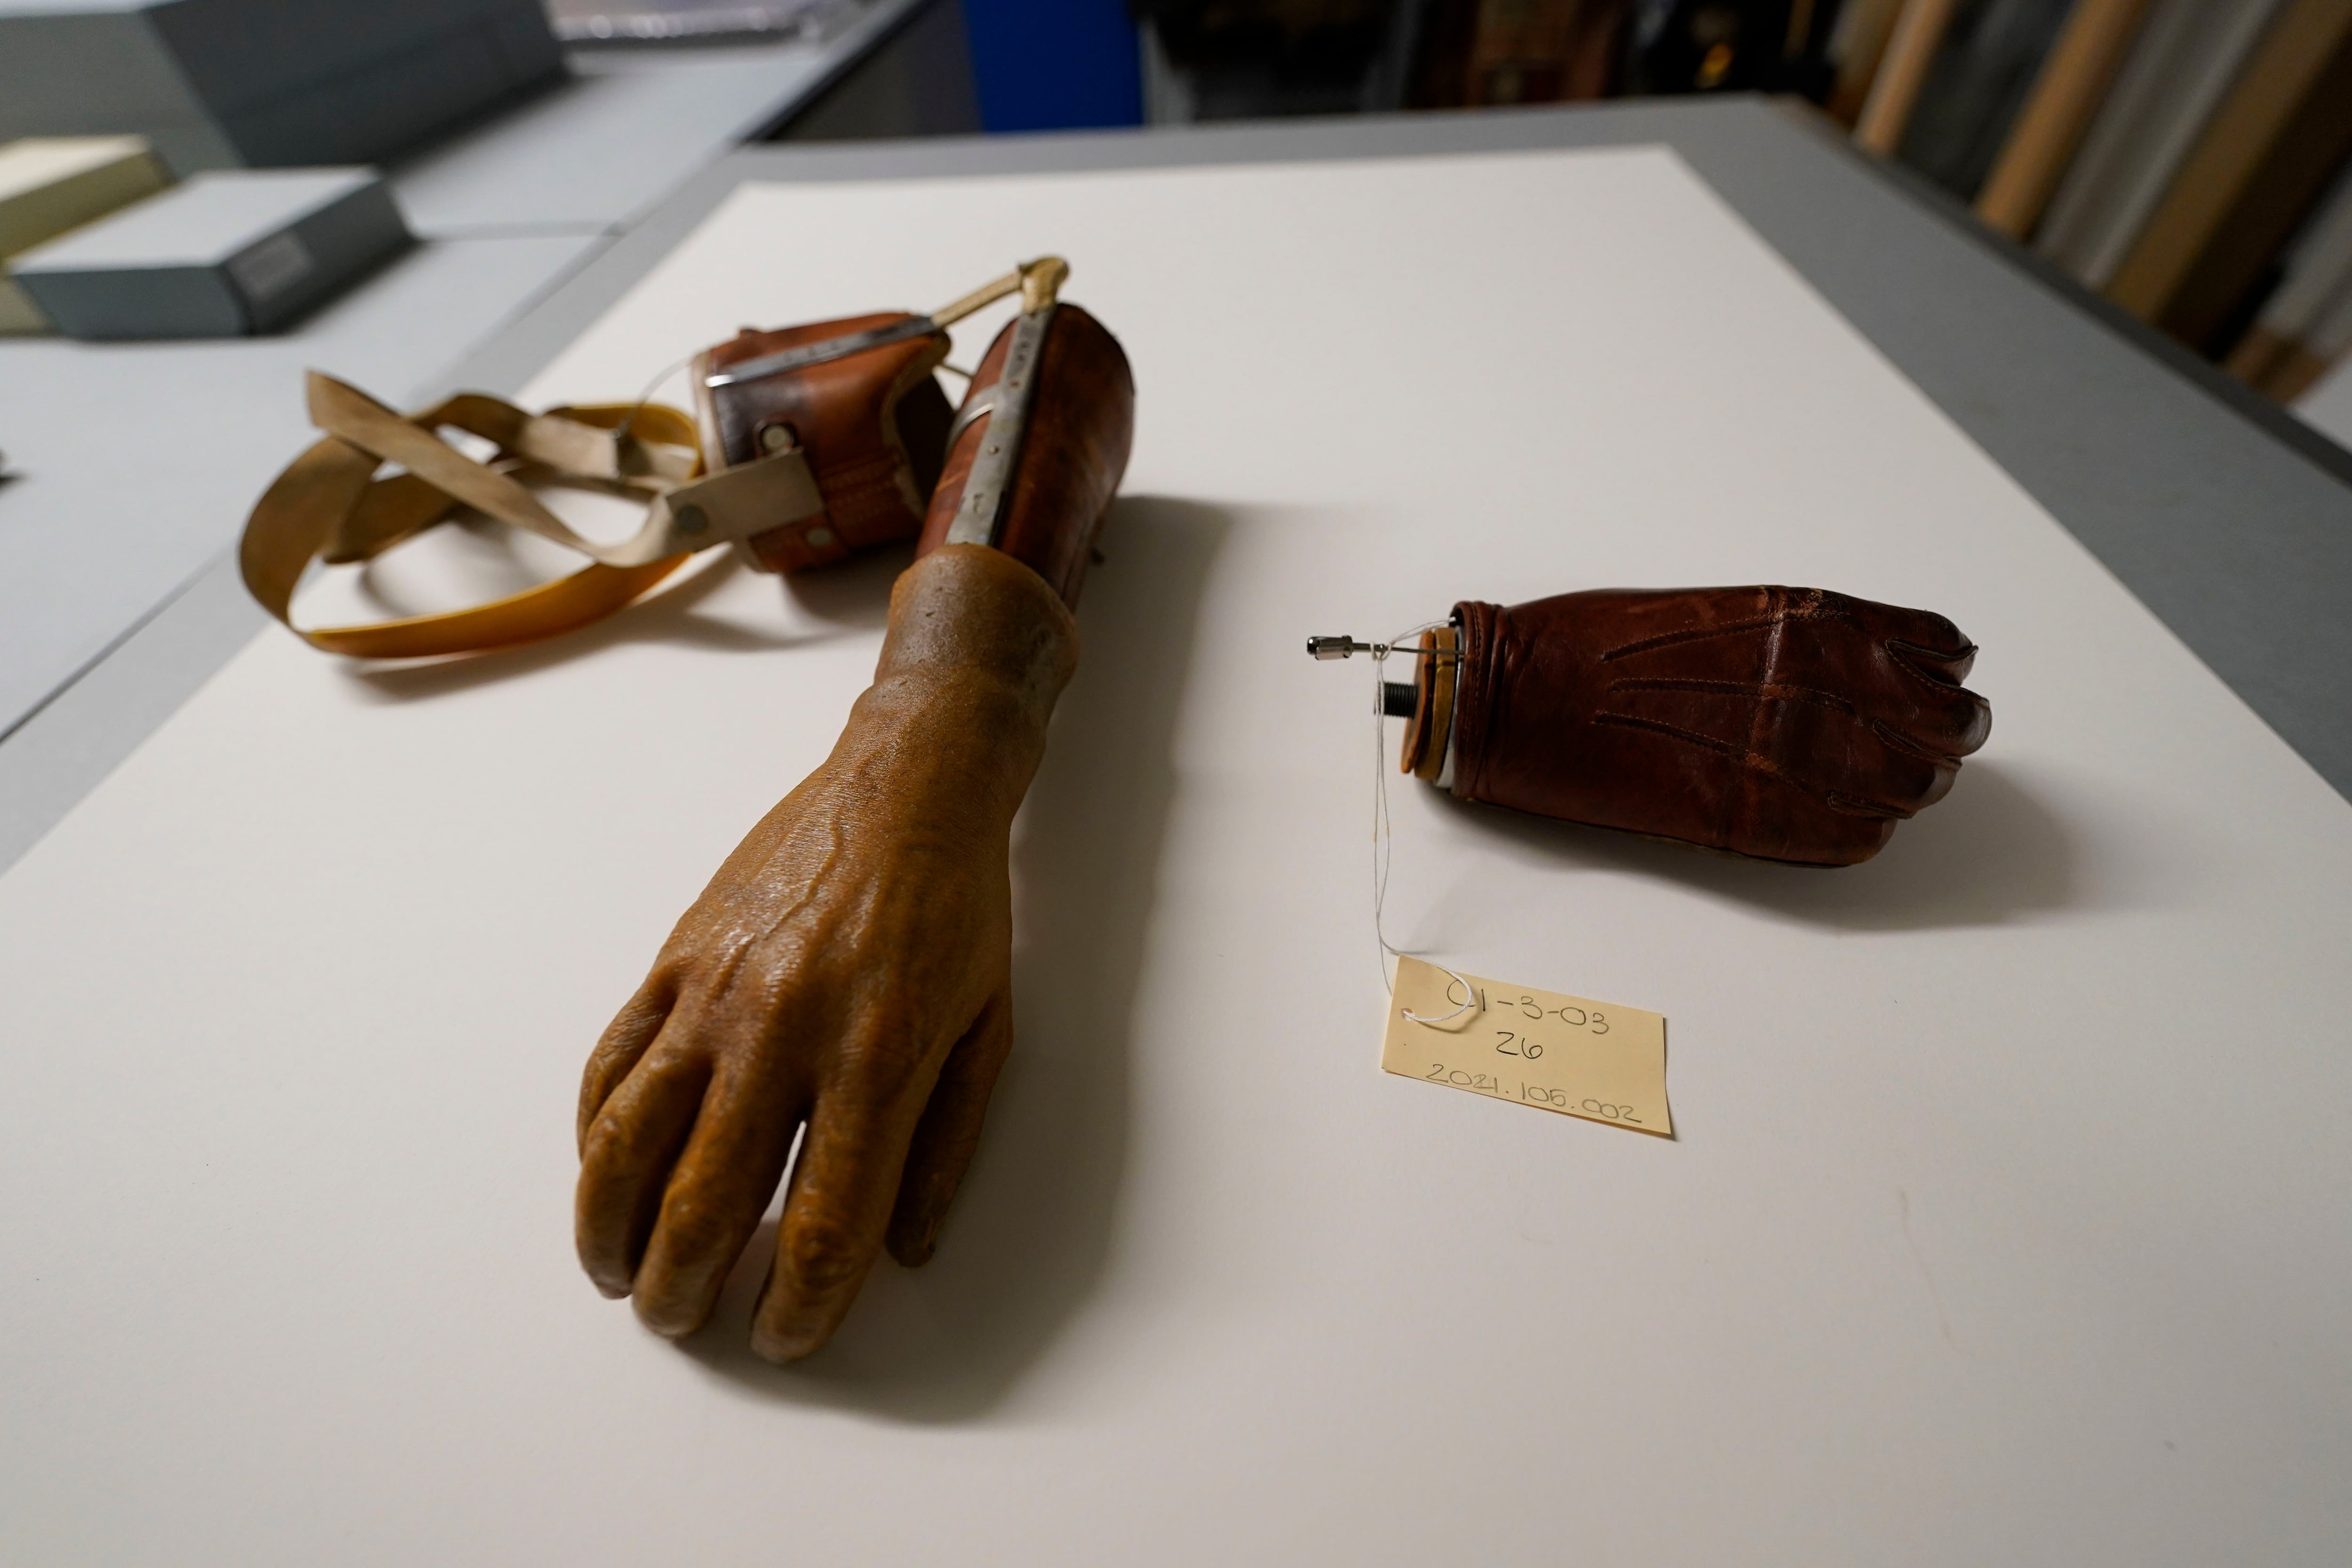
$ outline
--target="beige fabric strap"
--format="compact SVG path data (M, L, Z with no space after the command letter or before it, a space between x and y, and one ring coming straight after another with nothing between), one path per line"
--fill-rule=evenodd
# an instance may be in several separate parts
M613 614L674 571L693 552L822 512L824 505L803 454L794 449L705 477L693 423L680 411L655 405L561 408L536 416L487 394L462 394L415 416L403 416L341 382L312 372L308 387L310 417L326 435L284 471L256 505L240 546L240 563L247 586L267 610L314 646L359 658L404 658L474 651L554 636ZM291 599L310 563L362 562L463 511L478 514L541 536L590 558L583 571L498 601L460 611L362 626L306 630L291 624ZM540 500L532 487L581 489L643 500L648 515L637 533L617 545L600 545L576 533ZM450 427L481 437L497 447L488 462L476 462L436 434ZM387 460L407 471L377 478Z

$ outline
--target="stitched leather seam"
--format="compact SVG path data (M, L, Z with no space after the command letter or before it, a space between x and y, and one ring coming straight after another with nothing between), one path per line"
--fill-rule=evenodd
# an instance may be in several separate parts
M1792 774L1768 757L1742 747L1656 721L1606 711L1596 715L1593 722L1647 731L1738 759L1748 769L1764 773L1813 795L1840 814L1882 818L1907 819L1914 812L1822 787Z
M1956 653L1946 654L1899 639L1888 639L1885 645L1891 661L1940 694L1964 696L1980 706L1987 706L1984 699L1969 690L1958 682L1940 676L1915 662L1915 658L1954 662L1969 658L1978 651L1974 644Z
M1775 626L1790 622L1850 618L1842 611L1815 607L1803 610L1780 612L1717 626L1664 634L1617 647L1601 654L1600 662L1608 662L1661 647Z
M1897 730L1882 720L1873 719L1869 726L1881 741L1892 748L1910 754L1948 771L1957 770L1960 764L1957 758L1936 751L1906 733Z
M1832 692L1811 688L1778 683L1740 682L1694 679L1646 678L1618 680L1607 689L1612 692L1643 690L1679 690L1811 701L1850 714L1855 711L1853 703Z
M1826 791L1822 797L1831 809L1845 815L1885 820L1909 819L1914 812L1849 795L1838 791Z
M1769 771L1776 771L1769 762L1742 747L1657 721L1641 717L1603 711L1595 715L1594 722L1643 730L1662 734L1763 766Z
M1741 841L1742 830L1756 826L1758 803L1752 780L1742 789L1723 792L1720 841L1728 844ZM1787 637L1786 621L1782 618L1763 632L1757 645L1758 660L1753 673L1758 687L1775 681L1780 672ZM1758 694L1748 698L1748 721L1743 742L1750 754L1765 753L1773 735L1766 715L1775 707ZM1818 610L1822 597L1817 592L1805 596L1800 611L1782 589L1774 588L1768 591L1767 608L1779 617ZM1758 770L1750 765L1744 770L1751 775Z

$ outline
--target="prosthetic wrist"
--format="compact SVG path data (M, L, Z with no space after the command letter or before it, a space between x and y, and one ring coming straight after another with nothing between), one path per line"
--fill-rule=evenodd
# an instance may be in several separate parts
M873 804L886 810L899 803L911 807L929 783L996 804L1008 825L1044 752L1046 727L1056 700L1076 667L1080 644L1072 613L1034 571L985 546L946 546L911 565L893 587L888 627L872 685L854 707L836 759L852 751L869 761L884 751L892 758L871 773L886 782Z

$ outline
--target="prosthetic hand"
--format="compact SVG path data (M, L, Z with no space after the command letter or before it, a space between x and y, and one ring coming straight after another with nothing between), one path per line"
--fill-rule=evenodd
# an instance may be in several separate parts
M1034 573L994 551L964 545L936 552L908 571L893 593L890 626L874 685L859 699L832 756L756 826L673 931L648 978L597 1045L583 1083L578 1238L583 1266L608 1295L634 1294L638 1315L656 1331L680 1336L701 1327L776 1186L800 1125L808 1126L752 1342L768 1358L789 1361L825 1342L885 1245L909 1266L929 1257L942 1214L972 1153L994 1078L1011 1043L1008 843L1012 820L1044 751L1046 721L1078 655L1072 616Z
M1962 686L1977 650L1945 617L1811 589L1764 586L1680 591L1608 590L1566 595L1509 608L1471 601L1457 605L1448 626L1424 636L1416 683L1389 689L1389 711L1410 718L1402 765L1461 798L1768 859L1822 867L1858 864L1883 848L1896 823L1940 799L1990 731L1990 704ZM1360 648L1346 639L1316 638L1309 650L1328 658Z
M755 827L676 927L648 976L591 1055L582 1089L576 1229L583 1266L607 1295L630 1295L647 1327L676 1337L701 1327L773 1192L804 1122L767 1286L752 1321L753 1349L780 1363L810 1353L834 1333L884 1247L908 1267L925 1262L978 1141L990 1093L1011 1045L1009 828L1045 748L1047 719L1078 657L1069 605L1128 454L1134 391L1117 342L1081 310L1055 303L1052 273L1024 291L1024 312L990 350L949 439L949 470L931 503L920 557L896 585L880 665L829 759Z

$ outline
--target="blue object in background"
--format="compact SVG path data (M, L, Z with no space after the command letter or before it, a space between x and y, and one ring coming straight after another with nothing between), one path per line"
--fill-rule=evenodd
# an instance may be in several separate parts
M1143 121L1138 35L1122 0L961 0L984 128L991 132L1136 125Z

